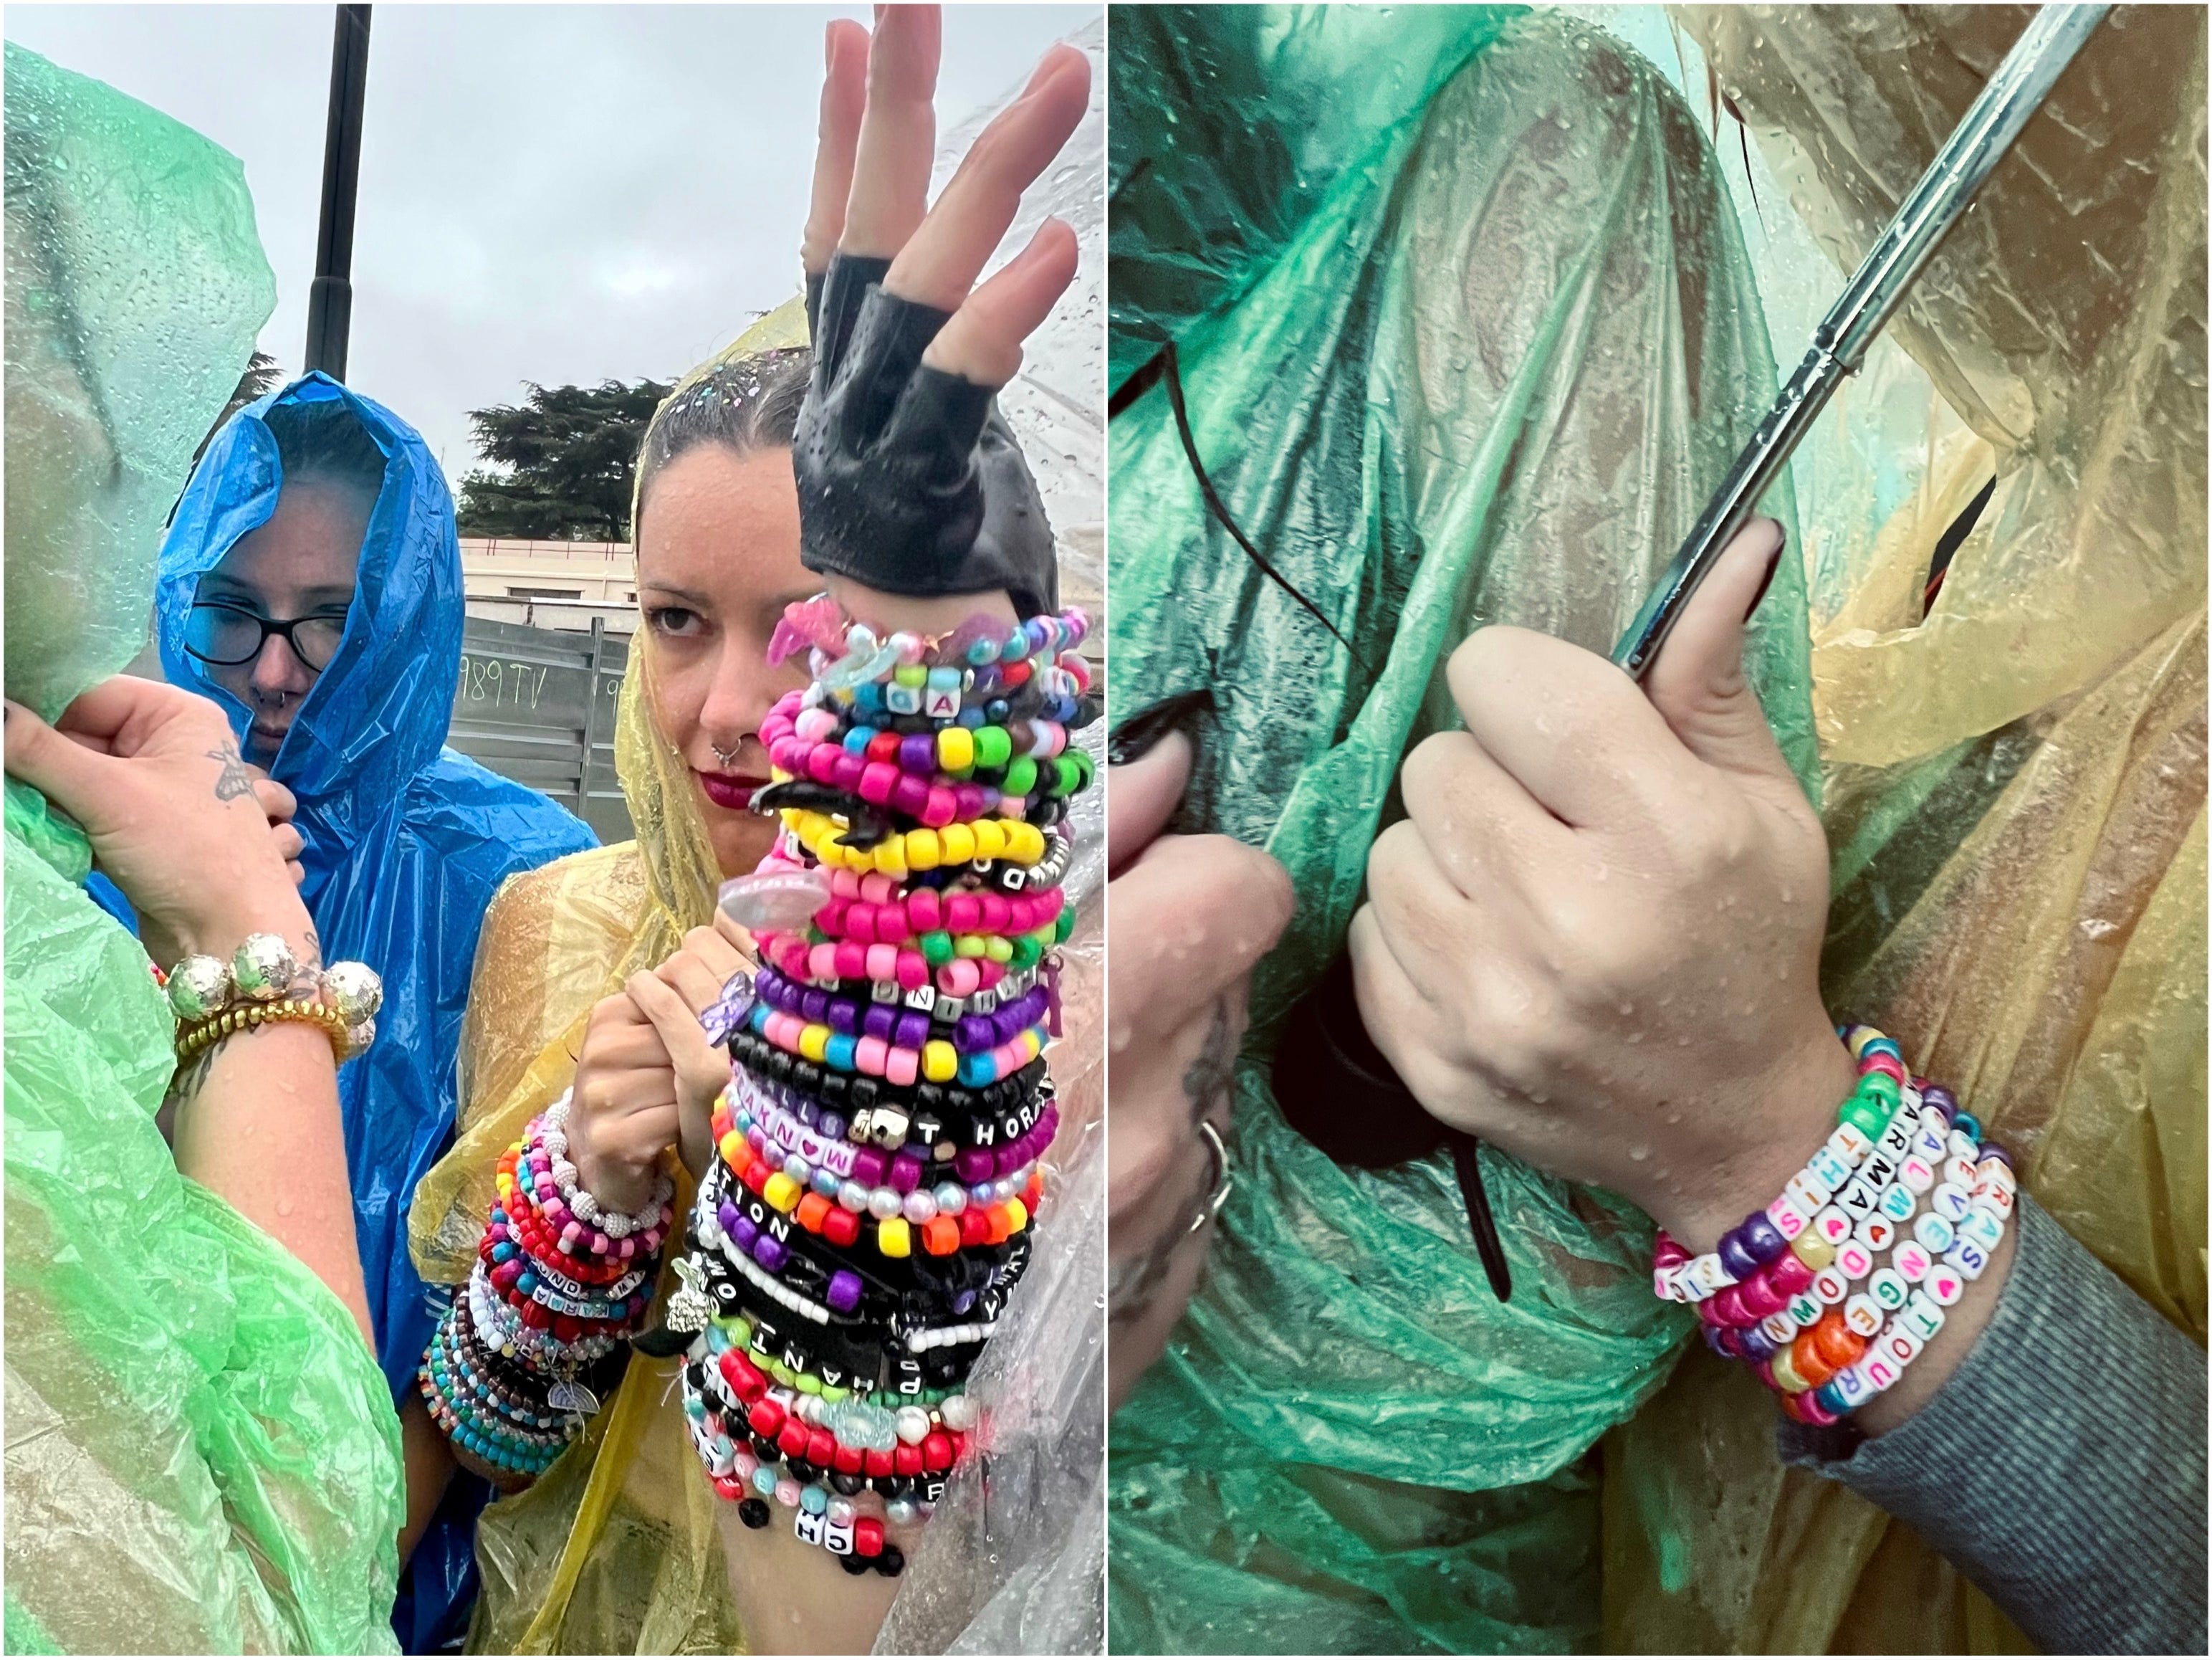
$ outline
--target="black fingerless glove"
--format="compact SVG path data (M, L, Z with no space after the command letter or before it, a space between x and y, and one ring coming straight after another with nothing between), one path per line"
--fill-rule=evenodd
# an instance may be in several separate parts
M1057 611L1057 564L1054 540L1036 483L989 390L921 363L923 351L951 313L889 295L880 287L890 261L838 254L824 276L808 277L806 299L813 352L811 380L793 445L805 566L889 593L922 599L1007 590L1023 617Z

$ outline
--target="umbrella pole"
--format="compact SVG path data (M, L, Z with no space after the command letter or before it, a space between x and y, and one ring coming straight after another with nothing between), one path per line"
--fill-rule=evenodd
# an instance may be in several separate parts
M372 7L364 3L337 6L315 271L310 291L304 368L344 380L349 336L351 290L349 280Z

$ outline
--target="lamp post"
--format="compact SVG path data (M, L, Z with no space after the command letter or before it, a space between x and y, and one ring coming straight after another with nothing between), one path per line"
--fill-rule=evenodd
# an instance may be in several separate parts
M364 3L337 6L315 271L310 291L304 368L344 380L349 334L351 290L349 280L372 7Z

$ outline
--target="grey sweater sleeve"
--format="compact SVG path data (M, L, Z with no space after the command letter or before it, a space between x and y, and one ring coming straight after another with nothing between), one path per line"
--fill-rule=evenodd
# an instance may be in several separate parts
M2023 1193L2017 1210L2018 1250L1993 1316L1958 1370L1917 1414L1883 1437L1863 1439L1846 1422L1820 1429L1784 1421L1778 1438L1784 1460L1837 1480L1917 1530L2048 1653L2207 1652L2207 1363L2205 1352L2162 1319Z

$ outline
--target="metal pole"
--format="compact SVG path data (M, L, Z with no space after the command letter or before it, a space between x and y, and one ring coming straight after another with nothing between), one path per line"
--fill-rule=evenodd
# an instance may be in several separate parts
M1676 620L1728 543L1739 532L1846 374L1856 373L1879 330L1902 302L1919 273L2110 8L2106 4L2053 5L2040 9L1868 253L1842 295L1815 332L1814 344L1700 517L1613 654L1613 661L1641 681Z
M310 293L304 368L344 380L349 335L351 289L349 280L372 7L362 3L337 6L315 271Z
M599 739L597 708L604 669L605 637L604 616L595 612L592 618L582 734L582 756L580 769L576 815L589 824L596 745Z

